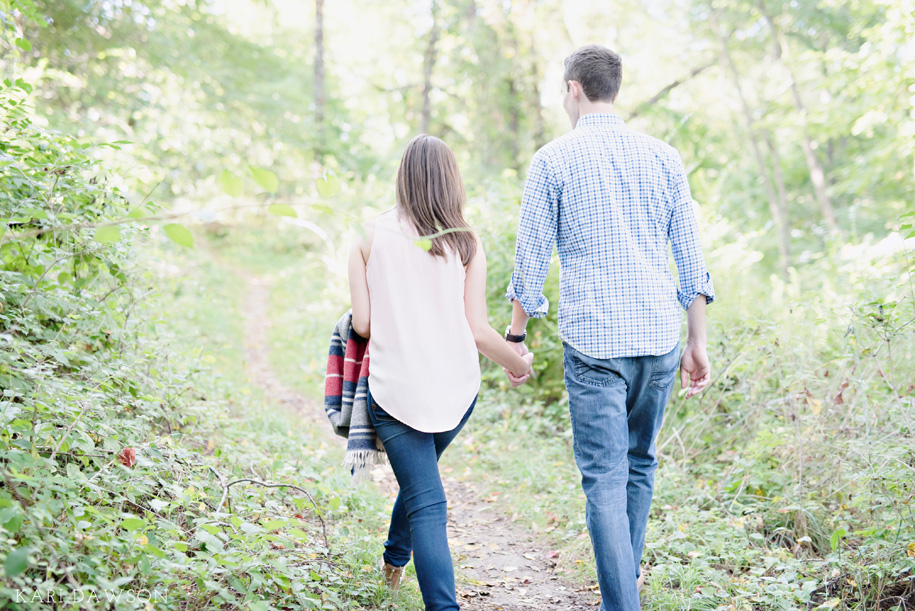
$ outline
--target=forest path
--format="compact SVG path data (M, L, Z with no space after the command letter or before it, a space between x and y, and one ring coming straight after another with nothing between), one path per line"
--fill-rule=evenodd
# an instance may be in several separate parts
M483 500L473 484L485 476L467 471L463 482L445 472L443 479L448 499L449 541L455 558L458 596L462 609L469 611L579 610L594 608L600 599L590 591L566 582L554 575L555 562L549 559L549 547L546 542L537 540L534 533L516 527L496 503ZM244 305L244 349L247 373L252 381L284 408L292 410L324 432L331 442L341 446L346 442L333 434L321 405L285 385L272 369L269 359L269 283L263 278L235 269L247 284ZM373 469L372 478L393 501L399 488L388 464ZM382 544L379 540L379 558Z

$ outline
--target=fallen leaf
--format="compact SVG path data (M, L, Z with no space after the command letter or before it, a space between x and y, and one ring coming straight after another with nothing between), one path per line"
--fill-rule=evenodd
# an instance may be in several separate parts
M118 462L128 467L134 467L136 460L136 452L134 448L130 447L126 447L118 454L117 458Z

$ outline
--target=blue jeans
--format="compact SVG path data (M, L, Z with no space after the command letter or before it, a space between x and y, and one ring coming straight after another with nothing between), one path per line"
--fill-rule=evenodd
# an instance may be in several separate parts
M661 426L665 407L670 397L679 363L679 344L666 355L603 359L591 358L564 343L565 384L568 390L575 459L582 476L582 485L586 498L586 521L593 545L602 600L601 611L634 611L640 608L637 584L657 464L655 440Z
M447 503L437 463L439 457L463 427L470 416L475 405L476 397L457 426L450 431L438 433L425 433L416 430L390 416L368 394L369 414L377 435L383 444L400 488L392 513L388 539L385 543L384 561L393 566L406 566L413 552L417 577L426 611L454 611L460 608L456 600L453 564L447 538Z

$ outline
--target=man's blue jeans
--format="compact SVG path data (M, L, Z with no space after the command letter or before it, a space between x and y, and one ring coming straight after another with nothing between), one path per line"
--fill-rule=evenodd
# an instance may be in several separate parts
M662 423L665 406L671 394L679 361L679 344L666 355L605 359L591 358L564 343L565 384L568 390L575 458L582 476L582 485L586 498L586 520L595 554L598 578L602 599L601 611L631 611L640 609L637 583L657 464L655 440Z
M388 539L385 543L384 561L393 566L405 566L413 553L417 578L425 606L426 611L452 611L460 608L456 600L453 564L447 538L447 503L437 463L439 457L463 427L473 411L476 399L471 404L458 425L450 431L438 433L426 433L418 431L395 419L374 402L369 394L369 414L377 435L383 444L400 488L392 513Z

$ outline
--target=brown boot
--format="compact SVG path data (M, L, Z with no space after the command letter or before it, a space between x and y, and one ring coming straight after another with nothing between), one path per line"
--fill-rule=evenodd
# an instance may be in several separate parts
M403 575L405 566L397 567L384 562L383 567L383 573L385 584L391 589L396 590L399 588Z

